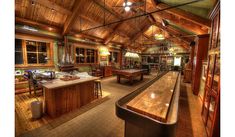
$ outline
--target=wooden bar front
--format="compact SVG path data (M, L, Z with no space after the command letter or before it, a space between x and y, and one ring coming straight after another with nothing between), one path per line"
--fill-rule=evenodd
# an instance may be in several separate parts
M63 81L58 79L53 81L54 82L48 83L43 85L45 94L45 111L48 115L52 117L56 117L68 112L72 111L85 105L89 103L94 100L94 80L98 78L94 77L92 78L87 78L84 80L81 79L69 81Z

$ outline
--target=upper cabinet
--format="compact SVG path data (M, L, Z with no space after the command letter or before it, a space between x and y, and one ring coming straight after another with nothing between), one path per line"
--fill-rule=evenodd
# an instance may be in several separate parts
M202 115L203 121L205 125L208 137L215 137L220 136L220 2L218 2L215 7L211 13L210 18L212 21L211 31L210 40L208 59L207 73L206 77L205 90L203 101L202 110Z

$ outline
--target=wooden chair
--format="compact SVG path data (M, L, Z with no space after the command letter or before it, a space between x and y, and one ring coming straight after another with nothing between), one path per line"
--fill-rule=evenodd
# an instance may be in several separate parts
M43 93L43 89L41 85L39 85L37 80L33 78L33 74L30 70L28 73L28 79L29 93L31 94L32 89L34 91L34 95L36 95L36 91L39 90L41 90Z
M101 77L103 77L103 72L101 68L99 66L95 65L91 65L92 76Z

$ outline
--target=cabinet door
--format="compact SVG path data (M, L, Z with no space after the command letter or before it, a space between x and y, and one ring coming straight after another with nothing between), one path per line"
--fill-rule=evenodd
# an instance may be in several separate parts
M216 97L212 96L210 96L210 99L208 104L209 106L208 105L209 110L208 108L209 112L208 110L208 116L206 124L206 130L209 136L211 136L210 134L212 129L213 129L214 122L214 118L216 113L215 109L217 106L217 102L216 104L217 100L216 102Z
M220 86L219 84L220 78L219 80L220 76L220 55L218 54L217 53L215 61L214 74L212 82L212 90L214 94L218 94Z
M208 64L208 70L206 84L207 87L211 87L213 73L215 60L215 55L210 55L209 58L209 64L208 62L209 66Z
M205 124L207 123L208 114L209 110L209 103L210 99L209 90L210 90L206 85L205 90L205 94L203 103L202 114L202 118Z

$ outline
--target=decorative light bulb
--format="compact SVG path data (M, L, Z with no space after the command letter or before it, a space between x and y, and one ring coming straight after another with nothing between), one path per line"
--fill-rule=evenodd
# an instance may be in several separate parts
M124 9L126 10L124 11L128 11L126 12L130 11L130 7L128 6L127 5Z
M127 2L127 6L131 6L133 4L131 2Z
M153 100L155 98L155 94L153 93L152 92L150 96Z

